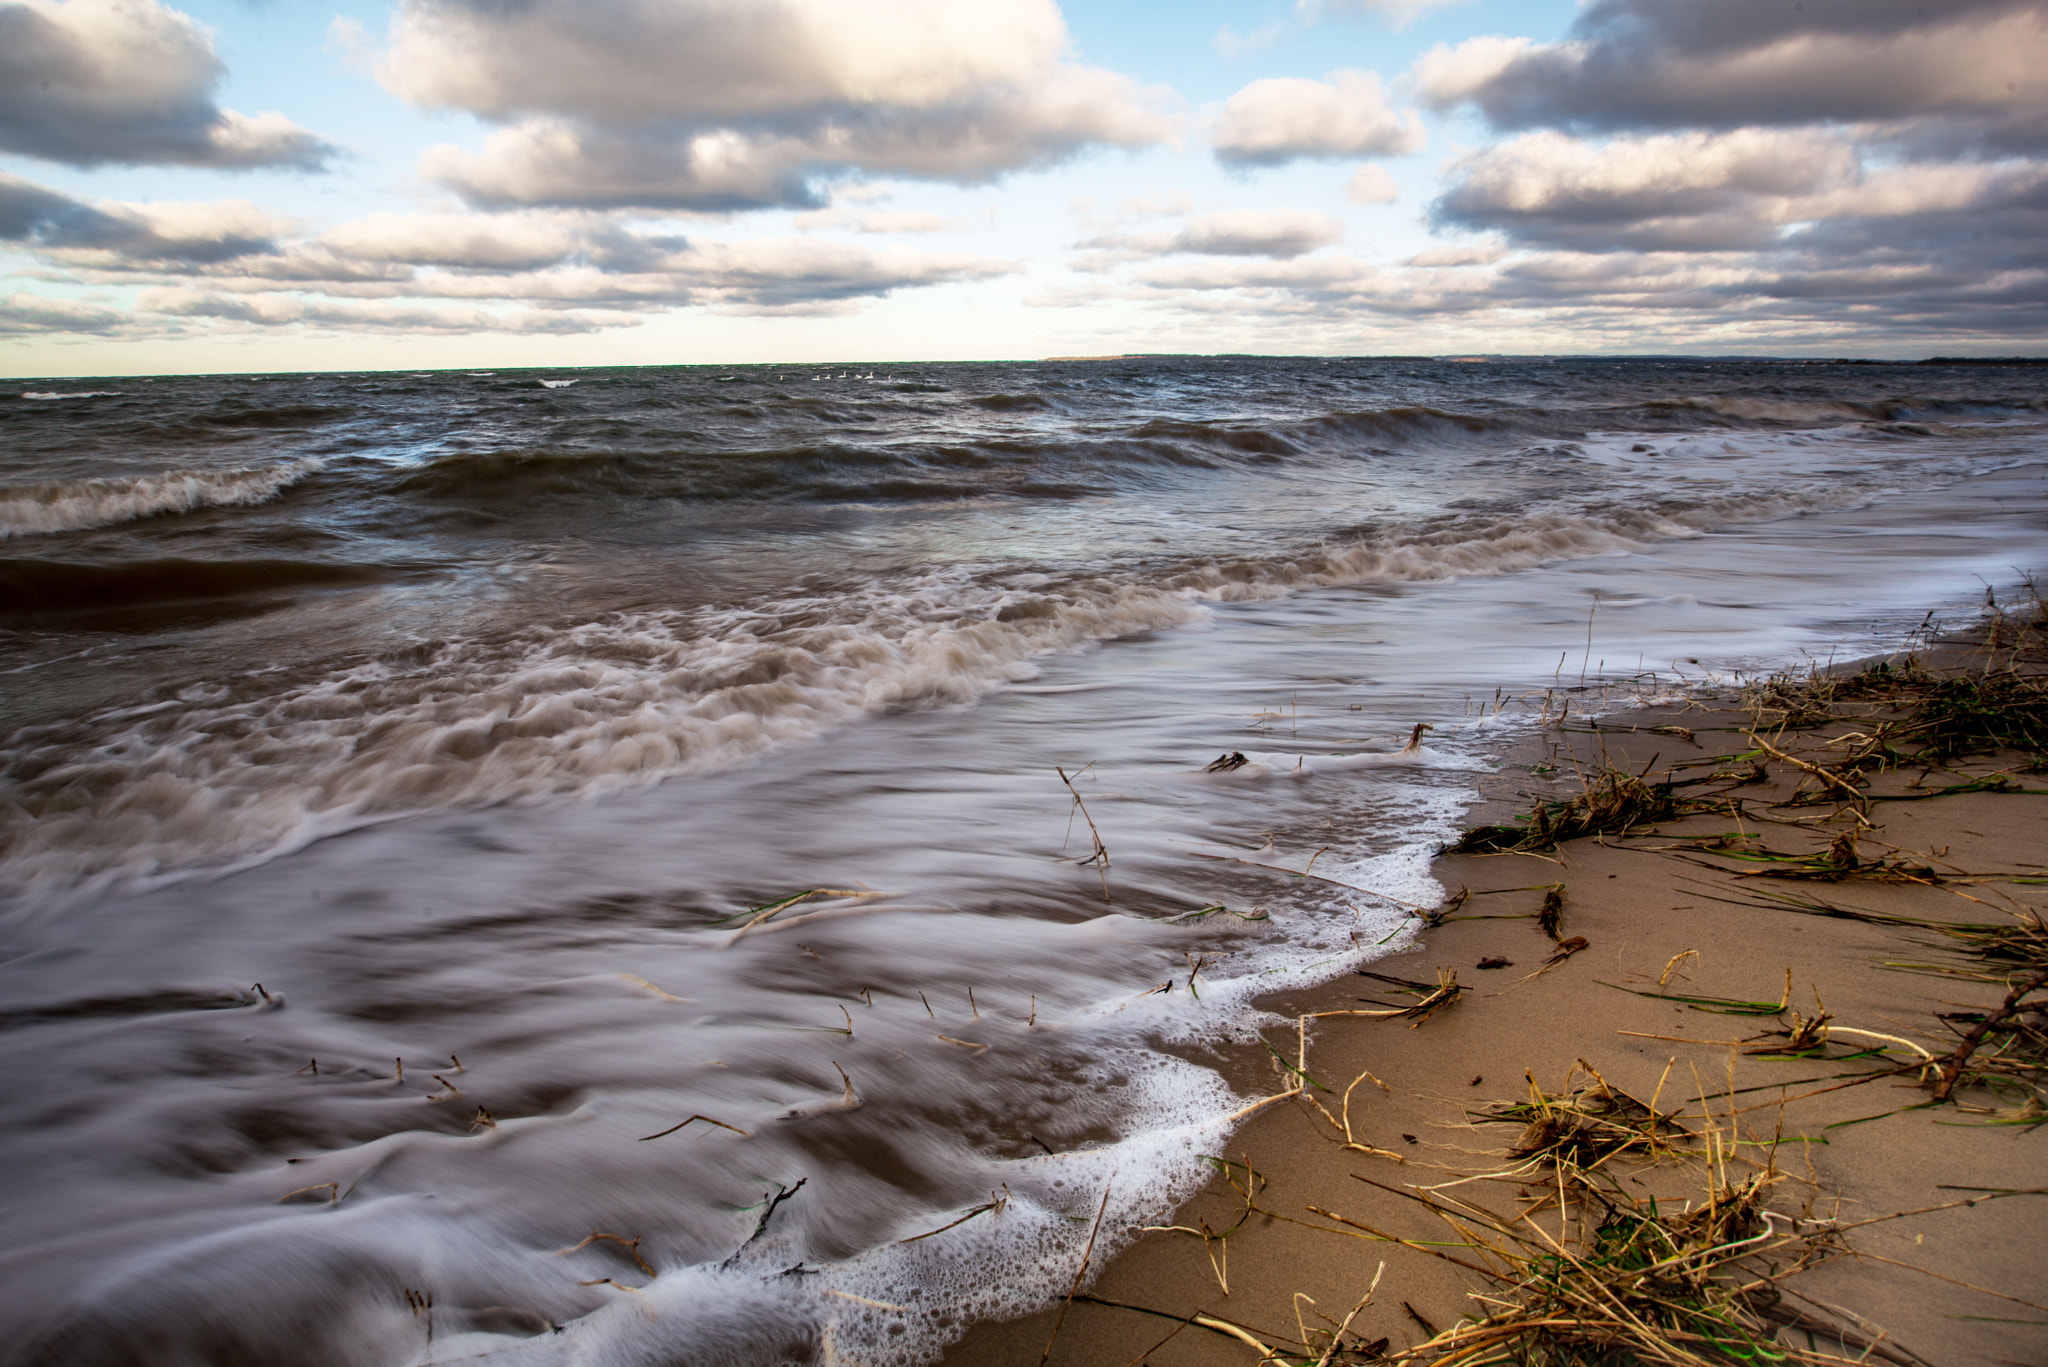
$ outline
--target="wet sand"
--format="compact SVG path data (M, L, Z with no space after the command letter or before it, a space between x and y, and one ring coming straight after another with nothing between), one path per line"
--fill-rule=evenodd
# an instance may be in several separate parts
M1836 1025L1914 1040L1939 1059L1965 1028L1934 1013L1995 1008L2003 986L1896 967L1962 962L1927 932L1792 912L1759 894L1790 893L1865 910L1949 922L2000 921L2048 907L2048 795L1981 791L1871 805L1860 854L1934 868L1944 882L1796 881L1752 876L1768 866L1671 846L1744 830L1778 853L1819 853L1854 821L1835 803L1773 810L1807 774L1773 760L1766 781L1732 788L1746 815L1706 814L1660 823L1652 834L1570 840L1553 853L1441 857L1434 870L1445 887L1472 893L1457 913L1369 971L1426 983L1451 970L1468 992L1426 1021L1337 1017L1309 1022L1305 1072L1324 1088L1308 1095L1338 1113L1347 1084L1371 1071L1350 1093L1353 1139L1384 1154L1361 1152L1301 1097L1272 1104L1237 1132L1226 1158L1257 1173L1257 1212L1247 1216L1243 1169L1219 1178L1172 1217L1182 1231L1150 1231L1086 1280L1083 1296L1022 1321L975 1326L945 1360L960 1367L1030 1367L1047 1357L1060 1367L1255 1363L1261 1353L1218 1324L1235 1325L1263 1343L1326 1341L1385 1264L1378 1290L1343 1340L1401 1351L1477 1312L1486 1281L1414 1247L1360 1235L1358 1225L1421 1242L1459 1237L1400 1190L1505 1168L1521 1126L1475 1120L1484 1105L1528 1098L1530 1079L1554 1093L1581 1060L1618 1088L1696 1119L1704 1107L1748 1136L1735 1167L1751 1171L1778 1154L1778 1208L1850 1222L1987 1196L1997 1199L1869 1226L1848 1236L1857 1252L1790 1281L1784 1305L1881 1342L1875 1356L1942 1364L2040 1364L2048 1332L2048 1196L1996 1193L2048 1187L2048 1135L1989 1113L2009 1104L1979 1089L1957 1092L1958 1105L1910 1110L1930 1097L1911 1072L1841 1087L1857 1065L1754 1057L1740 1044L1790 1019L1702 1012L1674 995L1778 1001L1810 1017L1824 1006ZM1720 700L1662 713L1636 713L1553 727L1497 775L1474 824L1526 812L1529 793L1575 789L1574 766L1601 763L1683 778L1713 772L1703 761L1748 750L1751 717ZM1282 1018L1416 1001L1383 981L1353 976L1264 1004ZM1951 775L1887 772L1868 791L1904 796L2005 769L2027 788L2048 788L2009 752L1957 761ZM1281 1093L1293 1080L1266 1054L1220 1060L1242 1094ZM1704 1194L1698 1174L1671 1164L1628 1171L1668 1195ZM1780 739L1780 749L1806 754L1857 725L1842 721ZM1539 1167L1492 1190L1510 1208L1550 1175ZM1554 939L1537 928L1546 885L1562 886L1562 916ZM1983 668L1983 653L1954 645L1931 661L1947 669ZM1295 1028L1267 1029L1272 1052L1296 1058ZM1556 1230L1556 1205L1534 1217ZM1545 966L1575 938L1585 946Z

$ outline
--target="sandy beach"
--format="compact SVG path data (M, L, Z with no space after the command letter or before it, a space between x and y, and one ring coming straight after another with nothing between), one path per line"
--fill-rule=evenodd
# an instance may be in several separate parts
M1532 1096L1632 1097L1669 1121L1664 1144L1627 1146L1592 1165L1620 1190L1656 1194L1667 1214L1758 1180L1770 1238L1803 1230L1833 1251L1751 1301L1786 1349L1915 1364L2035 1364L2048 1337L2048 1151L2041 1148L2038 1070L1995 1091L1964 1078L1941 1104L1941 1063L2041 965L1986 957L1940 927L1978 923L2040 937L2048 782L2025 771L2038 757L1986 746L1937 764L1840 770L1908 714L1880 688L1799 714L1757 693L1707 695L1687 707L1563 719L1503 767L1471 823L1500 822L1615 770L1676 782L1679 795L1719 795L1723 807L1521 853L1446 855L1434 874L1453 894L1447 915L1362 974L1270 1001L1266 1047L1222 1061L1241 1093L1282 1095L1236 1133L1209 1189L1078 1283L1079 1294L1027 1320L975 1327L946 1358L960 1367L1368 1361L1437 1341L1425 1359L1489 1360L1445 1333L1520 1301L1472 1245L1490 1211L1536 1246L1583 1249L1614 1205L1587 1199L1575 1166L1571 1190L1529 1118ZM1934 649L1917 662L1948 678L2033 667L1979 641ZM1431 987L1453 975L1461 993L1422 1018L1331 1014L1429 1005ZM2025 1045L1993 1021L1982 1050ZM1706 1347L1673 1342L1671 1362Z

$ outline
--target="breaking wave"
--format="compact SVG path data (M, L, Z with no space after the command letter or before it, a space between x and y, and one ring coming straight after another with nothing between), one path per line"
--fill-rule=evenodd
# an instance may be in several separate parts
M48 481L24 486L0 487L0 539L81 530L212 507L246 506L264 503L323 466L323 460L310 458L264 467L214 471L168 472L161 475Z
M20 731L0 753L15 796L0 816L0 890L33 896L269 857L338 831L399 815L556 796L603 794L685 773L719 770L864 716L893 709L969 703L998 687L1033 677L1039 657L1199 619L1206 603L1278 597L1304 588L1506 574L1556 561L1624 552L1648 540L1694 535L1711 526L1845 503L1851 495L1818 487L1654 509L1440 517L1280 555L1172 561L1083 576L959 568L737 607L618 614L595 621L527 629L506 639L433 641L275 692L217 686L66 725Z

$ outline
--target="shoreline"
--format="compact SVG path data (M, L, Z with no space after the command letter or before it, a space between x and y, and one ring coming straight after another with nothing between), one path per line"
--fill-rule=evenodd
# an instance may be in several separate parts
M2018 1363L2048 1320L2048 1243L2028 1189L2048 1189L2048 1157L2029 1122L1925 1108L1918 1053L1942 1057L1968 1027L1936 1016L1997 1007L2003 986L1955 979L1952 935L1831 915L1796 913L1768 893L1946 925L1990 921L2048 907L2041 865L2048 782L1919 798L1910 772L1874 772L1865 802L1811 771L1841 758L1818 748L1871 706L1829 706L1837 720L1743 710L1723 691L1584 727L1566 719L1522 740L1465 818L1476 828L1527 809L1506 791L1532 780L1557 746L1560 773L1623 770L1681 782L1714 771L1700 761L1754 751L1744 731L1761 723L1779 738L1758 770L1717 782L1739 806L1654 822L1655 834L1570 839L1545 852L1440 855L1431 870L1453 898L1409 946L1322 987L1261 1002L1304 1026L1264 1031L1268 1051L1215 1060L1240 1095L1287 1095L1245 1122L1206 1189L1080 1281L1080 1295L1025 1319L975 1325L945 1353L945 1364L1201 1367L1254 1362L1365 1362L1406 1352L1427 1361L1449 1347L1416 1350L1471 1315L1498 1309L1499 1283L1448 1262L1431 1243L1457 1239L1412 1189L1448 1182L1538 1214L1549 1239L1585 1230L1581 1199L1542 1203L1557 1166L1510 1159L1523 1127L1488 1115L1603 1083L1681 1119L1734 1141L1719 1167L1768 1175L1773 1214L1827 1233L1855 1221L1948 1204L1853 1236L1859 1257L1833 1257L1792 1280L1769 1310L1804 1351L1907 1363ZM1785 881L1757 876L1756 851L1819 860L1848 826L1857 830L1865 864L1926 874ZM1696 1206L1704 1192L1683 1142L1651 1163L1615 1163L1618 1179ZM1996 637L1988 657L1982 638L1945 641L1922 656L1939 676L2024 665ZM1754 1036L1826 1017L1834 1034L1802 1058L1754 1055ZM1422 1020L1331 1015L1425 1005L1446 972L1463 992ZM1956 774L2015 768L2005 751L1956 759ZM1703 1007L1689 996L1751 1002L1747 1015ZM1801 786L1834 801L1780 810ZM1988 1093L1963 1086L1956 1099L1983 1112ZM1515 1176L1464 1186L1470 1174L1512 1170ZM1855 679L1863 660L1818 677ZM1890 1076L1843 1081L1882 1064Z

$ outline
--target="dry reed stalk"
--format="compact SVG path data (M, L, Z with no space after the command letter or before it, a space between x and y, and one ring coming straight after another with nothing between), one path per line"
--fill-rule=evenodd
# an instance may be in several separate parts
M1094 822L1072 781L1061 766L1056 766L1056 771L1072 796L1073 804L1088 825L1093 843L1093 852L1088 858L1076 861L1082 865L1095 865L1101 878L1103 895L1106 903L1111 900L1106 871L1109 864L1109 853Z

